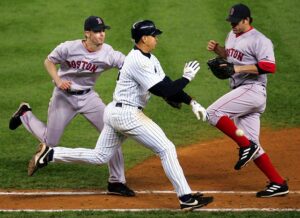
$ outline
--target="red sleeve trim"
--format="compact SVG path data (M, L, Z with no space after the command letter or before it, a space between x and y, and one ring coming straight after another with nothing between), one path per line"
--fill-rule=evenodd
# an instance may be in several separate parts
M276 69L276 64L274 63L262 61L260 61L259 63L258 61L258 66L260 69L269 73L275 73Z

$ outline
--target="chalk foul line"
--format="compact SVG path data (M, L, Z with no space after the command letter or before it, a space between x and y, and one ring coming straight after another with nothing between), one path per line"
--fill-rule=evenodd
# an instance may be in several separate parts
M10 195L39 196L64 195L105 195L108 193L105 191L4 191L0 192L0 196ZM215 190L211 191L193 191L196 192L200 192L204 194L233 194L249 195L256 194L257 191L220 191ZM153 190L141 190L139 191L134 191L138 194L176 194L175 191L171 191ZM292 191L290 191L289 194L300 194L300 191L296 190Z

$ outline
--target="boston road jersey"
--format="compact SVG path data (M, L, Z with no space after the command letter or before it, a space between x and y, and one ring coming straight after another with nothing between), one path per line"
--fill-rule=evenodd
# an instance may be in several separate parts
M254 28L246 32L241 35L237 36L231 31L228 35L225 43L225 47L228 61L236 65L254 65L261 61L275 64L275 60L272 41L265 36ZM250 84L254 83L266 86L267 80L267 75L265 74L259 75L239 73L234 75L230 80L230 84L231 88L234 88L244 84Z
M119 73L119 77L117 83L114 94L114 101L119 102L133 106L139 107L145 107L150 97L150 93L148 90L153 86L163 80L165 74L158 60L154 55L150 54L143 54L139 49L133 48L126 57L122 68Z
M82 90L90 88L94 86L96 80L102 72L113 67L121 69L125 56L120 52L114 50L111 46L107 44L103 44L102 48L98 51L94 52L89 52L84 46L81 40L75 40L73 41L67 41L59 45L48 55L48 59L52 62L56 64L60 64L58 71L58 75L63 79L72 81L71 89L78 90Z

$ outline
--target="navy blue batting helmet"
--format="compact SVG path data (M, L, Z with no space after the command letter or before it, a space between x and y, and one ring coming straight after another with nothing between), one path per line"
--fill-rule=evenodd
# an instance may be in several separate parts
M141 20L143 21L139 21L135 23L134 23L131 29L131 34L132 40L133 38L135 42L138 43L142 36L146 35L150 35L154 36L159 35L163 32L161 30L157 29L153 21L149 20Z

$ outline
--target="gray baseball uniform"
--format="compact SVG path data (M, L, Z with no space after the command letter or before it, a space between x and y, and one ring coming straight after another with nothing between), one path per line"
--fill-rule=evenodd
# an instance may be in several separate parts
M243 130L246 136L251 140L255 142L259 145L260 121L260 115L264 112L266 105L266 96L267 74L261 74L257 75L244 73L240 74L236 73L230 80L231 91L220 98L207 108L211 124L215 126L220 118L223 116L227 116L233 119L238 127ZM228 35L225 44L225 48L227 56L227 60L235 65L252 65L259 64L266 65L271 67L275 66L275 60L272 42L265 36L254 28L252 28L248 31L238 36L231 31ZM264 153L264 150L261 148L254 158L255 159Z
M65 128L77 114L82 114L92 125L96 127L100 133L103 128L103 116L105 105L97 93L93 89L96 81L100 74L106 70L113 68L121 68L125 57L121 52L114 50L109 44L103 44L102 48L98 51L92 52L88 51L84 46L81 39L72 41L67 41L59 45L49 54L48 59L55 64L60 64L58 71L58 75L64 80L68 80L72 82L70 91L63 91L55 86L49 105L47 126L42 122L30 111L21 116L21 120L26 129L34 135L39 141L43 142L52 147L57 146ZM109 167L110 175L109 182L118 182L125 183L124 166L124 162L121 148L119 147L113 157L109 162Z
M133 49L128 55L120 72L114 94L114 100L106 107L104 115L104 127L98 140L95 149L89 149L79 148L73 149L69 148L57 147L54 148L53 162L74 162L96 164L101 164L106 163L127 137L131 137L156 153L160 158L165 172L167 176L172 183L176 191L178 196L182 196L186 194L190 194L191 190L187 182L182 169L178 161L175 146L166 136L162 129L154 122L143 113L143 109L146 105L150 97L149 89L156 84L162 81L165 76L165 74L157 58L153 55L147 56L137 49Z

